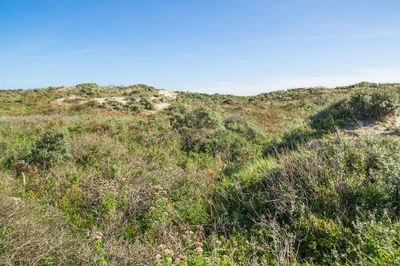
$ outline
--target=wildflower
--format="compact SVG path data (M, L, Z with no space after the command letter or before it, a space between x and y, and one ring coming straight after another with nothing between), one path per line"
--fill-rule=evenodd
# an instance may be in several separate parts
M213 257L213 261L216 262L219 260L217 257Z
M195 253L196 252L200 254L204 253L203 252L203 249L200 247L199 247L195 249Z
M165 195L166 197L167 193L166 191L162 191L161 193L164 197Z
M173 255L173 251L169 249L166 249L164 250L165 254L173 256L171 255Z
M181 259L180 258L176 258L175 261L176 263L180 263Z
M200 242L196 242L193 244L197 247L201 247L204 245Z
M162 191L163 189L161 186L157 185L158 186L153 186L153 189L157 191Z
M185 234L189 237L190 237L195 233L192 231L186 231Z
M168 262L172 262L172 258L170 258L172 257L168 258Z
M166 247L166 245L164 244L160 244L159 246L163 251Z
M95 240L99 240L102 239L103 235L104 234L100 232L96 232L92 234L92 238Z
M217 245L221 245L223 243L219 240L217 240L216 243Z
M161 259L161 255L159 254L158 254L155 256L156 260L160 260Z
M149 208L154 211L155 210L157 209L153 206Z
M204 260L209 260L209 258L208 257L204 257Z
M187 256L181 255L179 255L178 258L185 261L187 260Z
M227 255L223 255L224 260L225 259L229 257Z

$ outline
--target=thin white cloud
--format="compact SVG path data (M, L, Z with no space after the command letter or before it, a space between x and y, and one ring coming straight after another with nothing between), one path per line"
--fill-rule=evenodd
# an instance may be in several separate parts
M203 92L240 95L250 95L277 90L305 87L315 87L319 86L328 87L333 87L350 85L364 81L379 83L393 83L400 82L400 67L388 67L384 68L370 68L362 69L350 74L318 76L305 76L301 77L297 76L288 76L272 77L262 83L241 83L229 81L222 81L206 87L192 87L191 90Z
M142 61L153 61L158 62L156 61L171 62L209 62L214 63L218 62L225 63L243 63L246 61L241 60L225 58L202 58L190 56L182 55L183 56L171 57L147 57L125 56L109 56L93 57L93 59L110 60L121 60Z
M45 58L66 57L75 56L93 53L97 51L95 49L91 49L87 48L89 49L83 49L70 51L66 51L66 52L50 54L36 55L25 56L24 59L27 60Z
M350 33L336 34L329 34L298 36L285 36L273 37L267 39L286 40L328 40L351 39L374 39L381 38L396 37L400 37L400 31L385 31L381 30L383 31L363 32Z
M400 38L400 30L378 30L374 31L363 31L343 33L327 34L303 35L289 35L273 36L257 38L246 40L239 42L241 44L247 45L245 44L263 43L269 41L321 41L345 40L358 39L370 39L393 38Z

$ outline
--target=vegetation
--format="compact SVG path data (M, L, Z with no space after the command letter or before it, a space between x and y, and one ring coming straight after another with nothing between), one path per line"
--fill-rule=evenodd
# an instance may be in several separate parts
M365 264L391 265L400 263L400 149L397 116L400 105L400 84L375 84L363 82L352 86L336 88L307 88L267 93L249 97L216 94L212 95L160 90L142 84L123 87L102 86L92 83L69 87L0 91L0 264L10 265L35 264L113 264L177 265L340 264L348 265Z

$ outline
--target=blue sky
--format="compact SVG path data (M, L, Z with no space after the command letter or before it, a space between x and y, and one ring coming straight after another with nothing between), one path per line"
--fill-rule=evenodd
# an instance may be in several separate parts
M126 85L143 83L166 89L242 95L249 95L279 89L309 86L333 86L350 84L366 80L376 82L400 82L400 0L394 0L272 0L107 0L0 0L0 89L35 88L93 82L103 85Z

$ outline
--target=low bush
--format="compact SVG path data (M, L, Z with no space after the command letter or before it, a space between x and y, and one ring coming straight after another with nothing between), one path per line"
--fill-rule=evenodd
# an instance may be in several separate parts
M400 107L400 91L395 88L382 88L376 89L364 90L355 94L351 98L349 102L349 106L352 111L355 115L357 119L365 120L370 119L377 120L382 119L389 115L396 115Z
M39 164L43 169L48 168L54 163L70 157L70 147L67 139L67 135L64 131L56 130L50 130L43 133L33 146L30 153L27 157L27 161L34 164Z
M299 261L330 263L336 262L347 263L346 258L353 262L360 262L365 258L370 258L369 262L381 259L374 251L363 248L360 254L352 251L352 244L348 239L357 230L356 224L369 221L373 218L378 223L384 221L384 217L397 221L399 210L400 171L397 166L400 161L399 144L391 138L371 138L355 140L340 136L327 138L291 154L282 155L275 161L269 161L238 172L230 178L219 183L214 197L215 209L218 217L227 216L226 223L232 223L238 227L253 231L268 230L264 225L275 221L281 228L285 228L296 237L292 248L299 251ZM396 243L394 248L400 248L400 243ZM363 231L364 236L370 234ZM390 250L391 255L396 250Z
M342 100L330 106L324 110L310 117L310 123L313 128L331 131L337 127L341 127L351 123L356 124L362 122L373 122L384 119L388 116L396 116L400 107L400 91L398 88L388 87L384 87L380 88L376 88L364 89L360 91L356 91L349 99Z
M261 129L250 122L239 116L229 116L226 120L218 113L206 107L195 108L192 112L181 114L186 111L181 107L172 107L167 111L174 126L178 128L183 141L183 149L188 152L209 153L214 156L218 155L222 156L223 160L230 162L239 160L243 161L249 158L248 156L257 152L256 144L260 142L265 137Z
M146 110L154 110L155 108L154 103L150 100L146 98L141 98L139 102L143 107Z

